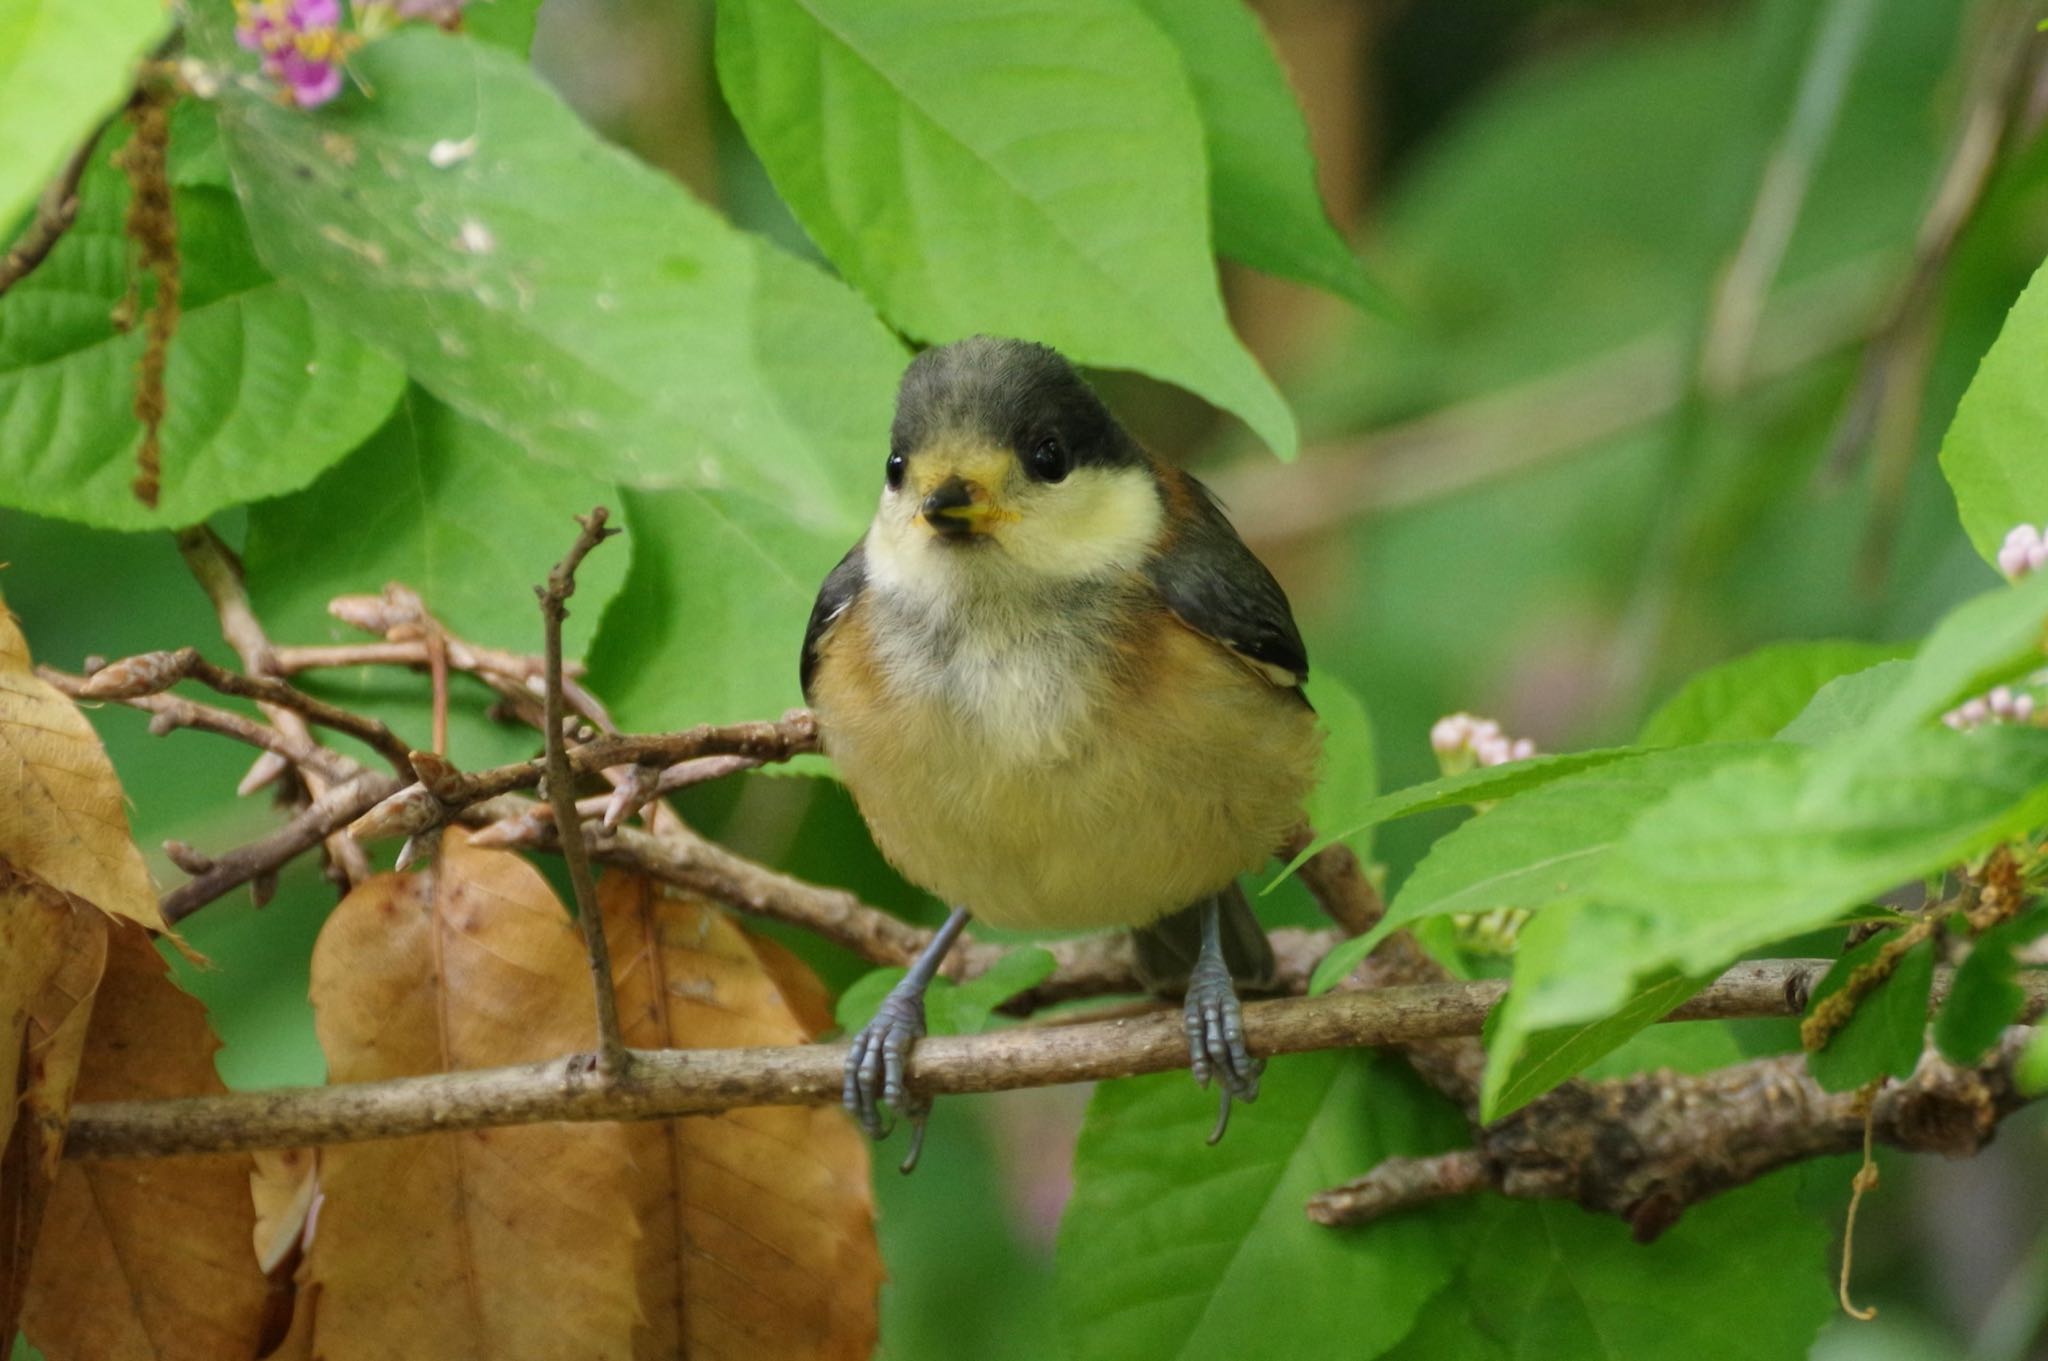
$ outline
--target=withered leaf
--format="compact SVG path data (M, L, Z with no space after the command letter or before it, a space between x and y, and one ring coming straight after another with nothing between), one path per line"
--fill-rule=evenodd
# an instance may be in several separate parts
M33 674L27 644L14 617L0 605L0 865L157 931L168 931L142 858L132 841L119 782L90 724L69 699Z
M319 1159L320 1201L301 1293L318 1292L311 1350L339 1361L510 1361L626 1357L638 1312L633 1277L636 1231L626 1187L631 1173L624 1130L614 1124L559 1124L433 1135L324 1149ZM595 1014L580 935L538 872L512 853L478 849L450 828L432 870L379 876L360 886L333 911L314 950L311 981L317 1028L333 1082L353 1082L533 1061L590 1049Z
M11 1344L28 1290L33 1255L58 1167L63 1135L85 1045L91 1001L105 963L107 918L74 904L47 888L0 875L0 1357Z
M648 1324L635 1339L638 1358L865 1358L874 1350L882 1266L875 1238L867 1144L839 1109L775 1107L633 1125L634 1197L643 1232L638 1275ZM728 1047L803 1043L812 1036L745 933L718 908L634 875L609 874L599 885L625 1037L636 1048ZM775 964L798 988L810 974L790 957L778 957Z
M251 1248L250 1159L247 1154L213 1154L169 1158L64 1163L51 1195L30 1278L22 1329L49 1361L226 1361L253 1356L267 1288ZM218 1044L201 1003L177 987L147 932L117 923L108 941L105 973L90 1019L75 1096L82 1101L139 1100L213 1094L226 1090L213 1065Z

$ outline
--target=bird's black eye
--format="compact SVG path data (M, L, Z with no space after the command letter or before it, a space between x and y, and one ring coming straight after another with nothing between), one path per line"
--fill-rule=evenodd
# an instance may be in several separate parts
M1027 473L1036 480L1049 483L1061 481L1071 469L1071 459L1065 447L1056 436L1049 436L1039 441L1029 452L1024 460Z
M889 456L885 465L885 481L890 490L901 489L907 469L907 456L900 451L893 451Z

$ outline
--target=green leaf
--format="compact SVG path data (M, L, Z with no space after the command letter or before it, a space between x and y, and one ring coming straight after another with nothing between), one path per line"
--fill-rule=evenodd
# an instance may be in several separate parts
M414 388L403 398L391 419L366 445L303 492L251 508L245 556L254 604L273 631L283 637L321 637L334 629L326 605L336 595L377 592L390 580L415 590L444 625L467 641L538 656L543 624L532 591L567 550L577 532L572 516L614 501L614 488L601 480L536 461L495 433ZM565 655L578 658L589 644L607 603L623 586L635 540L629 536L596 548L579 570L564 629ZM337 507L348 507L348 533L334 533Z
M1257 15L1241 0L1137 0L1178 49L1198 106L1206 136L1213 226L1217 251L1255 268L1324 289L1369 310L1386 311L1388 300L1333 224L1322 201L1305 121L1295 96Z
M1311 1193L1359 1174L1389 1155L1436 1151L1463 1137L1460 1121L1393 1059L1360 1053L1321 1052L1277 1059L1266 1072L1259 1101L1234 1112L1228 1136L1213 1148L1205 1144L1216 1101L1179 1072L1098 1085L1076 1151L1074 1192L1061 1223L1056 1288L1068 1354L1077 1361L1147 1361L1274 1356L1376 1356L1409 1331L1425 1303L1447 1282L1460 1255L1464 1215L1453 1208L1391 1218L1362 1233L1334 1233L1308 1222L1300 1207Z
M798 653L812 603L826 574L858 536L858 530L818 530L744 494L677 490L627 493L621 498L634 549L629 587L614 601L591 658L591 681L624 727L650 731L776 716L801 702Z
M0 501L44 514L116 529L185 526L222 508L298 489L365 439L384 420L403 387L403 374L390 361L315 314L300 296L269 278L256 263L232 197L215 189L191 188L176 193L184 268L181 318L168 354L160 505L152 512L130 491L142 429L132 412L137 364L146 343L142 328L117 333L109 317L126 292L129 249L121 229L127 190L119 174L102 164L86 177L78 220L39 269L0 299Z
M937 1033L969 1035L984 1031L995 1008L1045 981L1056 968L1056 959L1048 950L1033 946L1019 946L1006 952L984 973L944 990L933 1006L931 1019Z
M1703 977L1754 949L1828 923L1845 911L1902 883L1946 868L2048 819L2048 731L2001 724L1964 735L1937 727L1908 732L1878 745L1843 750L1786 748L1730 766L1680 788L1637 820L1588 890L1594 904L1579 928L1597 930L1601 942L1552 980L1535 1025L1594 1018L1619 1005L1630 981L1675 971Z
M1389 932L1426 916L1480 914L1504 908L1538 909L1555 900L1576 896L1637 816L1677 786L1759 751L1756 743L1729 743L1642 753L1582 771L1521 795L1464 823L1438 840L1401 888L1380 925L1362 940L1374 945Z
M2048 267L2038 271L2014 305L1957 408L1941 449L1940 462L1954 493L1965 530L1980 553L1993 562L2007 532L2020 523L2039 524L2048 520L2048 394L2043 394L2040 375L2048 370Z
M1489 1019L1486 1035L1488 1054L1481 1095L1481 1120L1489 1122L1503 1118L1599 1061L1699 991L1701 982L1675 975L1644 988L1613 1013L1585 1023L1535 1030L1530 1027L1523 994L1514 985ZM1530 992L1540 988L1582 907L1575 903L1560 903L1532 919L1518 936L1515 963L1517 978L1531 980Z
M1884 1075L1903 1078L1912 1072L1922 1054L1934 962L1932 941L1922 941L1900 959L1894 972L1865 995L1847 1020L1820 1050L1808 1054L1809 1072L1824 1089L1835 1092L1855 1090ZM1855 971L1871 963L1895 935L1886 933L1872 937L1836 961L1812 995L1809 1015L1829 997L1841 990Z
M1499 766L1483 767L1394 791L1338 815L1343 828L1334 832L1318 824L1318 839L1291 862L1262 892L1268 893L1315 853L1334 842L1347 841L1380 823L1435 810L1503 799L1574 773L1639 753L1641 748L1621 747L1536 757Z
M972 1035L984 1031L996 1007L1043 982L1056 968L1056 959L1044 948L1025 946L1007 951L989 970L962 984L940 976L932 981L925 994L928 1032L937 1035ZM875 969L859 978L842 993L835 1006L835 1019L844 1032L853 1033L870 1022L891 989L908 974L904 967Z
M462 12L462 32L471 38L498 46L522 58L530 54L538 15L543 0L472 0Z
M1832 1230L1791 1203L1791 1180L1781 1175L1691 1206L1678 1224L1647 1247L1634 1242L1626 1225L1568 1204L1500 1200L1488 1204L1488 1226L1474 1242L1457 1286L1433 1307L1467 1312L1476 1331L1496 1341L1505 1356L1533 1361L1566 1358L1585 1361L1801 1361L1835 1305L1826 1267Z
M1918 650L1900 686L1860 731L1863 739L1874 742L1934 718L1955 704L2041 663L2048 618L2048 572L2035 572L2012 586L1996 588L1963 603L1945 615Z
M2015 1079L2021 1091L2030 1098L2048 1092L2048 1027L2038 1028L2025 1047L2015 1065Z
M2019 965L2014 952L2048 932L2048 909L2039 908L1992 928L1973 942L1968 955L1957 969L1948 996L1935 1020L1934 1036L1942 1054L1956 1065L1976 1064L1998 1040L2004 1029L2018 1019L2028 996L2017 980Z
M377 98L348 96L309 114L229 82L220 101L221 135L264 259L333 319L399 357L420 384L532 455L636 486L747 491L810 526L854 538L870 511L904 352L856 295L812 267L734 229L663 174L598 139L533 71L502 50L412 26L367 48L353 63ZM194 15L195 42L217 61L250 62L233 44L221 4L206 3Z
M1866 669L1841 676L1823 685L1808 704L1777 734L1781 741L1815 746L1866 729L1873 718L1904 685L1913 668L1912 661L1901 659L1881 662Z
M53 0L5 0L0 3L0 232L4 232L58 174L62 163L102 120L125 100L133 82L135 65L167 28L169 18L161 0L94 0L87 4L68 4Z
M1356 809L1369 804L1378 791L1376 739L1369 715L1355 692L1325 672L1312 676L1305 689L1320 718L1325 734L1319 779L1306 804L1305 812L1312 829L1353 819ZM1368 825L1341 839L1364 861L1371 860L1372 828Z
M925 0L721 0L715 55L723 93L780 193L827 257L903 332L933 342L989 331L1043 341L1082 365L1136 370L1187 388L1240 417L1283 458L1298 447L1293 417L1278 392L1229 329L1212 258L1201 124L1175 49L1134 5L1093 0L991 0L971 5L934 5Z
M1839 677L1903 655L1900 647L1849 641L1785 642L1767 646L1698 674L1649 718L1636 740L1644 746L1676 746L1713 741L1769 739L1801 714L1821 687Z

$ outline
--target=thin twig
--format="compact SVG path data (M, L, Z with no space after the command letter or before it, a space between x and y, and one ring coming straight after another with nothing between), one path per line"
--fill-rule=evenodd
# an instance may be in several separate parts
M568 713L563 691L562 626L567 614L566 603L575 590L575 572L589 552L617 531L606 528L608 510L600 505L576 520L581 529L567 556L552 569L545 584L536 588L545 629L545 725L547 795L553 809L562 853L566 861L585 938L594 987L598 1029L596 1068L603 1078L617 1080L628 1068L629 1056L621 1036L608 947L579 814L564 733Z
M150 730L159 736L177 729L192 729L239 741L282 758L291 764L312 769L334 782L350 778L362 768L345 756L307 740L292 737L271 726L235 712L166 693L126 697L113 701L152 715ZM68 674L46 666L37 666L37 675L71 698L91 700L84 690L89 677Z
M184 530L176 537L181 556L214 607L223 636L252 676L275 676L273 649L247 598L239 559L211 529L203 525ZM368 859L360 845L346 832L344 823L322 834L330 873L344 890L368 878L370 871ZM287 706L259 706L273 725L290 739L314 746L311 730L304 718ZM310 801L317 803L335 783L321 771L303 765L298 768Z
M216 857L213 869L164 894L159 901L163 914L173 925L236 887L272 876L300 855L329 838L391 792L398 785L395 777L367 771L352 780L330 786L283 826L261 839Z
M598 1080L574 1059L361 1084L255 1092L165 1101L86 1104L73 1107L66 1154L83 1158L132 1157L336 1143L555 1120L653 1119L763 1105L823 1105L840 1100L845 1047L837 1045L801 1045L753 1049L634 1051L634 1063L616 1080ZM1105 1079L1186 1067L1189 1055L1179 1014L1167 1013L1059 1027L1021 1027L970 1037L930 1037L915 1047L909 1077L921 1090L936 1093L982 1092ZM1453 983L1248 1003L1243 1010L1247 1038L1253 1052L1264 1055L1391 1044L1477 1033L1504 988L1499 981ZM1825 971L1826 960L1796 960L1744 966L1710 985L1667 1020L1789 1014L1787 979Z

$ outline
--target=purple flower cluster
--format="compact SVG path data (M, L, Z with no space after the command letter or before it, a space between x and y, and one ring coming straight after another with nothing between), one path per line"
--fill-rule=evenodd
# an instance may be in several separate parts
M261 54L264 73L279 84L294 103L305 109L329 102L340 92L343 83L342 64L351 43L341 29L342 15L339 0L236 0L238 20L235 36L243 47Z

